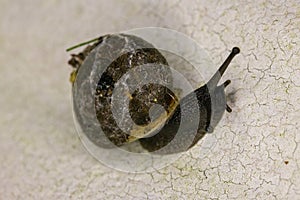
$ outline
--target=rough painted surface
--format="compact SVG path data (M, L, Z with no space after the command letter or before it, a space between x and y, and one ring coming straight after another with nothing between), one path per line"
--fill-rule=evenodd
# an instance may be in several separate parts
M0 199L154 199L300 199L300 136L299 132L300 104L300 1L230 1L146 1L124 0L102 1L97 0L81 1L42 1L26 0L18 2L4 0L0 1L0 75L0 113ZM151 174L128 174L119 172L101 165L86 152L76 135L71 112L69 75L70 69L66 64L69 55L63 50L79 41L110 32L144 26L160 26L174 29L187 34L200 43L209 53L216 64L221 63L233 46L239 46L242 51L226 74L226 78L231 79L232 83L227 90L230 94L232 113L226 115L213 134L206 137L195 147L170 166Z

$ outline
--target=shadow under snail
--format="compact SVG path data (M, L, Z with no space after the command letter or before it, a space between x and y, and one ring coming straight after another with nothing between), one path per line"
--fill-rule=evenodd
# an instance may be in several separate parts
M157 68L150 74L143 76L128 75L127 79L123 77L129 70L138 69L138 66L144 66L153 67L156 65L168 66L168 62L161 52L148 42L141 38L133 35L123 34L109 34L76 46L66 50L69 51L84 44L94 43L89 45L80 54L71 54L72 58L69 60L69 64L74 68L70 78L73 85L73 93L80 93L85 89L89 87L83 86L89 84L96 90L88 91L91 93L81 95L83 99L74 101L75 106L79 107L75 113L81 127L87 127L85 133L90 140L99 147L110 148L113 146L121 147L134 142L139 141L142 147L149 152L154 152L160 154L170 154L183 152L194 146L207 132L211 133L222 117L225 110L231 113L231 109L226 103L226 99L224 88L230 84L230 80L227 80L222 84L218 86L218 83L231 61L240 51L238 47L234 47L225 61L218 70L206 84L196 89L179 100L175 93L170 89L162 84L154 83L148 83L133 91L113 96L119 80L123 78L122 84L126 86L141 82L147 75L154 79L159 78L166 84L170 83L172 78L170 71L166 68ZM113 112L112 104L115 99L127 96L129 116L122 118L123 127L115 120L114 113L121 114L125 108L118 108ZM152 107L157 104L163 106L164 120L158 115L156 120L151 119L149 113ZM91 117L96 117L107 140L96 131L92 131L95 124L88 122ZM174 137L178 134L180 126L184 126L179 137ZM185 112L184 120L182 122L182 110L184 106ZM194 122L197 126L196 130L190 128ZM119 107L126 106L126 101L120 103ZM196 100L196 106L192 103ZM134 121L133 125L130 121Z

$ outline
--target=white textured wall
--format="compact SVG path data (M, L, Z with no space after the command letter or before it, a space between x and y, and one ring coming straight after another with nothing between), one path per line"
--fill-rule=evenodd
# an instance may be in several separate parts
M166 0L162 1L132 0L41 1L33 0L21 0L17 1L1 0L0 6L0 199L178 199L300 199L300 135L299 131L300 103L300 2L295 0L291 1L210 1ZM126 174L106 167L94 160L84 149L76 134L71 111L69 75L71 69L66 65L69 55L63 50L76 43L105 33L145 26L157 26L171 28L187 34L200 43L211 56L216 66L222 62L233 46L239 46L242 52L234 61L225 76L233 81L226 91L234 94L229 103L233 109L233 113L225 115L215 132L170 166L151 174ZM203 144L209 140L212 144L209 149L204 150Z

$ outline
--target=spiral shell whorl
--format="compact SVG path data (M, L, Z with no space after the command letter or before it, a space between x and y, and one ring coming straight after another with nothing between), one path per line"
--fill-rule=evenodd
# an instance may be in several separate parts
M83 109L80 112L87 115L92 113L96 114L97 119L106 137L115 145L119 146L138 139L131 135L136 124L141 126L149 124L149 108L153 105L157 103L161 104L167 112L172 112L172 108L168 105L173 105L177 100L175 95L165 87L171 87L172 77L169 69L165 67L161 68L154 66L167 66L168 64L166 60L162 55L153 45L138 37L130 35L120 34L102 36L101 44L98 44L80 67L76 83L74 88L81 87L90 83L89 94L81 95L83 98L79 104L86 105L83 107L89 107L88 102L95 106L94 113ZM100 128L94 123L92 126L88 120L92 116L86 117L78 121L83 121L81 127L89 127L92 131L85 131L88 137L97 145L103 146L103 141L109 142L103 139L103 135L97 133L92 127ZM147 91L142 87L135 91L130 91L129 85L138 85L142 83L146 75L148 79L159 79L161 84L147 84ZM119 121L116 121L114 114L124 113L124 108L128 109L126 105L129 105L129 111L131 111L131 116L125 116L117 117ZM139 66L151 67L156 69L150 71L138 69ZM117 86L122 86L120 90L114 91ZM145 76L136 75L135 73L144 73ZM139 98L132 98L133 92ZM134 73L126 73L132 69ZM135 68L141 71L134 72ZM91 93L94 99L90 98ZM82 91L83 88L77 91Z

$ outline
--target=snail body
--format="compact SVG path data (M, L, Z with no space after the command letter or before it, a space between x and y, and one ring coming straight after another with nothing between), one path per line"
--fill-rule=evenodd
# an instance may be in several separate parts
M239 49L235 46L229 56L219 69L207 83L180 99L172 90L172 77L167 60L153 45L139 37L125 34L113 34L100 37L93 44L88 46L84 51L78 54L73 54L69 64L75 68L71 76L71 81L73 85L74 96L88 90L88 94L81 99L74 99L76 117L81 122L80 127L86 127L85 133L94 144L106 148L111 148L115 145L121 147L130 143L138 141L145 150L162 154L171 154L185 151L195 145L207 132L211 132L221 119L225 110L232 112L227 103L224 88L230 83L229 79L219 86L217 84L235 55L239 53ZM98 134L96 130L97 124L91 120L95 115L104 135ZM160 105L164 110L158 109L153 111L153 117L149 114L154 105ZM145 80L145 79L155 80L154 84ZM190 127L197 126L196 130Z

